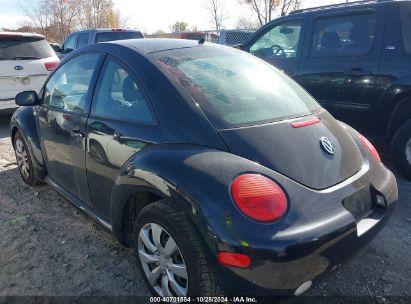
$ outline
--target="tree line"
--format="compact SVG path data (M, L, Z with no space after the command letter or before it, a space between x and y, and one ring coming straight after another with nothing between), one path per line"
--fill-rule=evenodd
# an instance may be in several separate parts
M92 28L114 28L126 26L127 20L121 16L120 12L114 9L114 5L112 0L32 0L28 5L20 7L30 19L20 30L31 31L39 33L45 36L50 42L61 42L73 31Z

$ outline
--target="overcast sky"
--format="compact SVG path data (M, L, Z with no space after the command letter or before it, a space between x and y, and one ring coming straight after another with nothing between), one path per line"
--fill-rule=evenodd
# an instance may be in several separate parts
M190 26L198 26L199 29L211 29L213 25L209 22L209 18L203 4L208 0L114 0L115 6L123 16L127 17L130 27L137 27L146 32L151 33L157 30L169 31L170 25L177 21L186 21ZM21 7L32 1L28 0L0 0L0 28L16 28L25 20L27 20ZM224 23L224 28L234 28L239 17L243 16L247 18L255 18L248 6L239 4L239 0L224 0L224 5L229 17ZM345 0L303 0L303 7L308 7L345 2Z

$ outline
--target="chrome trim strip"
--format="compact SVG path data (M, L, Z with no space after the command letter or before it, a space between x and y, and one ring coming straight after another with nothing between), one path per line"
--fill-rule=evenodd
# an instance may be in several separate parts
M24 75L8 76L0 76L0 79L15 79L31 77L46 77L49 75L47 74L33 74L29 75Z

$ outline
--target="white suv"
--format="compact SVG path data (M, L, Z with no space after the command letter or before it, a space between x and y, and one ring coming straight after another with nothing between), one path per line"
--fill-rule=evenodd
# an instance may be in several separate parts
M53 50L43 36L37 34L27 33L0 32L0 113L9 112L17 107L14 101L15 96L22 91L33 90L39 92L48 75L59 63L59 59Z

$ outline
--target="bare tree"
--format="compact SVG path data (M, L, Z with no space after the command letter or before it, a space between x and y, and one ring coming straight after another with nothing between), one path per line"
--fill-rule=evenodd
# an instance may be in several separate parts
M244 29L246 30L258 28L258 23L255 19L254 22L251 18L247 18L246 16L239 16L236 22L236 29Z
M80 14L79 22L82 28L97 28L114 27L118 27L123 24L127 22L127 19L121 20L120 13L114 9L114 5L112 0L81 0L82 11L81 9Z
M301 4L301 0L282 0L281 11L281 16L284 16L291 11L295 10L299 8Z
M120 12L114 9L114 5L112 0L34 0L28 5L21 8L31 20L27 25L36 31L46 36L48 40L61 42L67 37L70 32L80 29L107 27L115 27L124 26L128 22L127 18L122 18Z
M51 27L53 21L53 17L51 9L47 2L43 0L37 0L32 2L28 6L21 7L25 14L30 18L31 22L23 25L27 27L36 28L38 32L46 37L46 39L50 39L51 33L50 27Z
M250 7L257 16L258 20L259 20L260 26L262 26L272 20L273 14L276 9L279 5L280 4L280 0L238 0L240 1L240 3L249 5Z
M205 9L209 12L210 21L215 27L217 31L221 29L223 23L227 18L227 14L224 7L223 2L222 0L207 0L204 5Z

